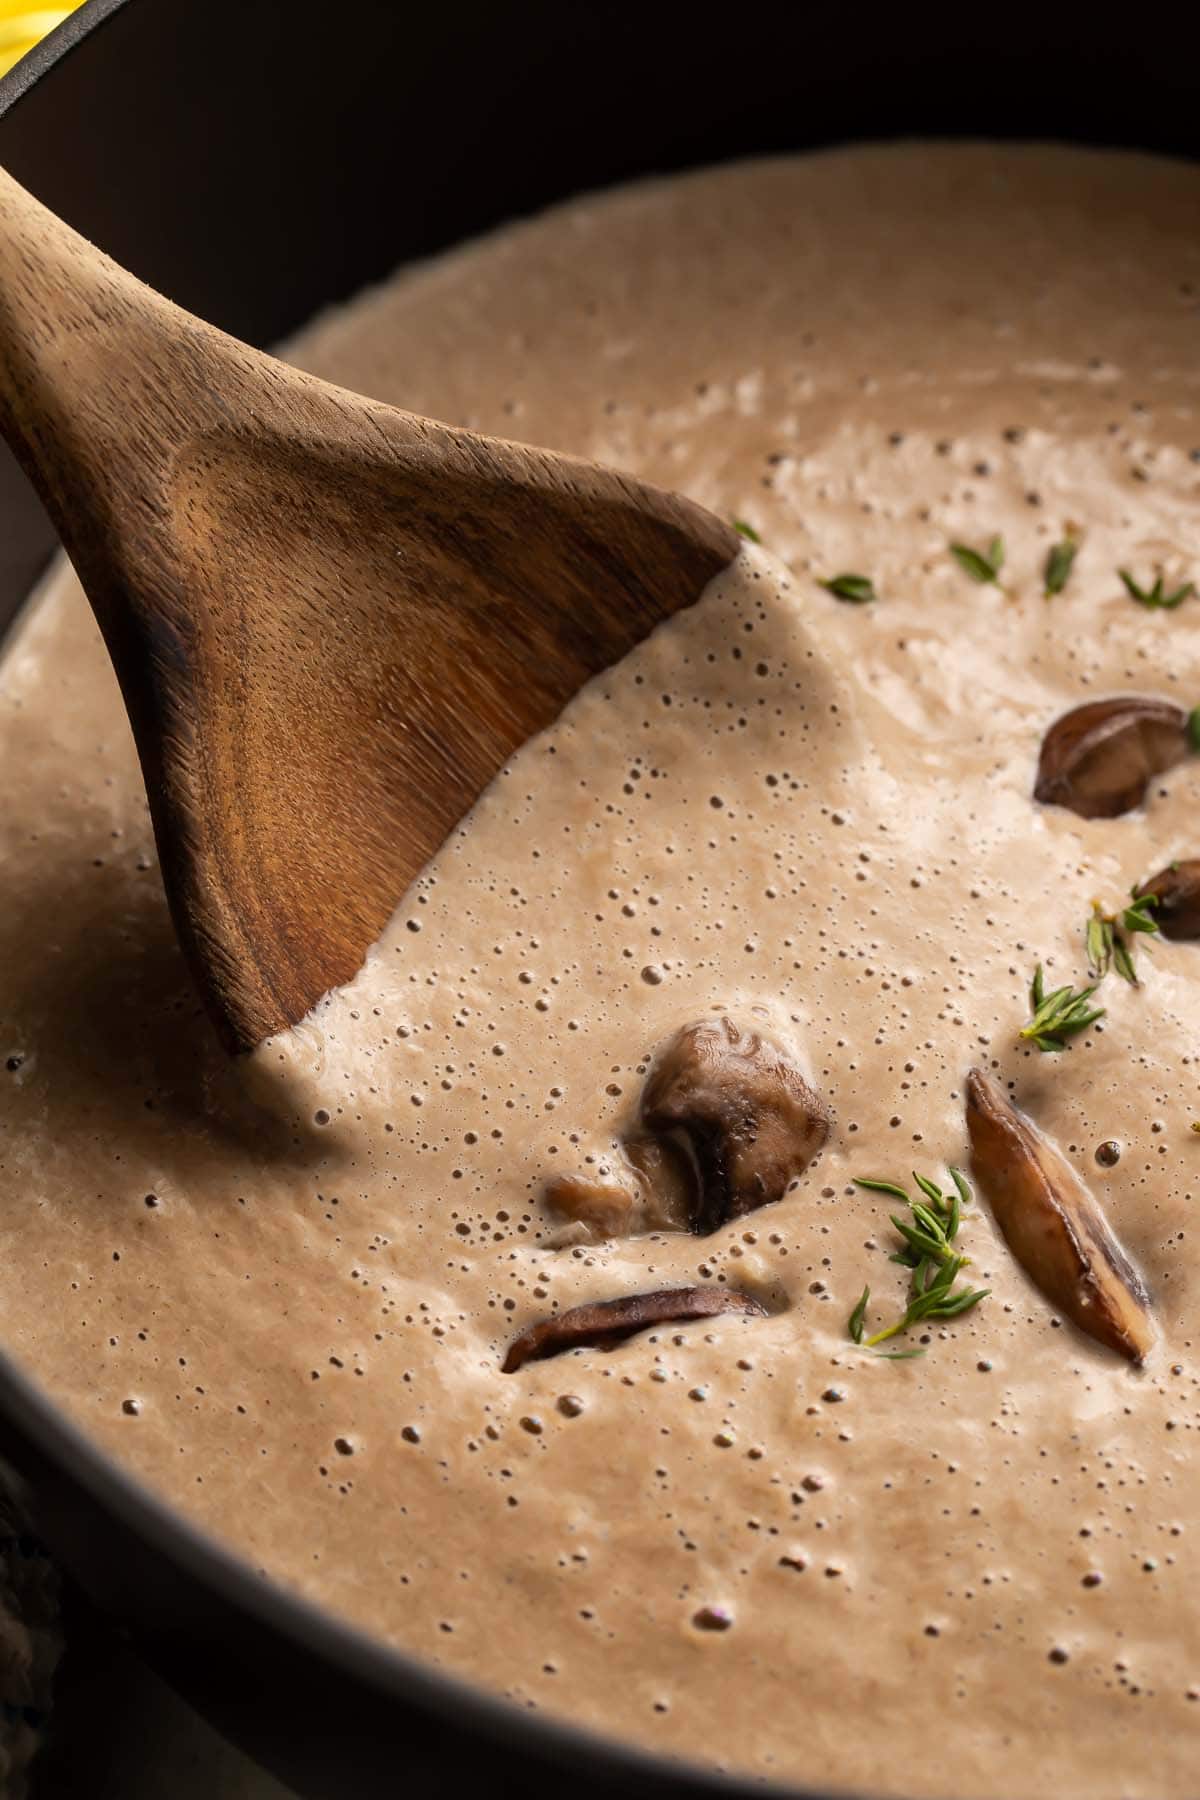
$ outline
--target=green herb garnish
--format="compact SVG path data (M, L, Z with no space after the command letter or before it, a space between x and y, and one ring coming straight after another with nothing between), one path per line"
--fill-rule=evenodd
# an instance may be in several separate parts
M1159 926L1150 911L1159 904L1159 895L1152 893L1138 895L1135 888L1132 892L1132 904L1124 909L1120 915L1120 921L1124 929L1136 933L1158 934Z
M762 542L760 534L750 523L742 519L734 518L732 522L734 530L744 538L760 546Z
M856 604L861 604L877 600L878 596L873 584L872 578L852 573L842 573L830 579L820 581L819 585L839 599Z
M1167 593L1162 572L1157 573L1153 586L1148 589L1143 588L1126 569L1119 569L1118 574L1130 596L1139 604L1146 608L1171 610L1177 607L1195 591L1195 584L1190 581Z
M913 1172L913 1177L923 1196L921 1201L912 1200L902 1185L874 1178L855 1178L856 1187L900 1198L911 1212L911 1220L892 1213L891 1221L901 1239L901 1247L890 1259L912 1270L906 1309L899 1319L868 1337L864 1335L871 1288L866 1286L846 1324L851 1341L869 1350L926 1320L956 1318L975 1306L989 1291L953 1286L969 1259L953 1249L965 1207L970 1204L971 1194L961 1170L950 1168L953 1190L948 1196L932 1181ZM922 1348L877 1353L897 1361L923 1354Z
M1093 902L1093 911L1086 924L1085 937L1087 956L1091 971L1100 979L1106 974L1111 963L1114 940L1114 926L1112 920L1100 912L1098 903Z
M990 542L985 553L960 543L952 543L949 547L952 554L967 574L979 584L996 583L1005 559L1005 548L1003 538L997 535Z
M1158 904L1158 896L1151 894L1138 897L1135 892L1130 905L1112 914L1104 914L1098 902L1093 902L1093 909L1085 927L1085 939L1089 964L1098 980L1103 978L1111 967L1130 984L1139 985L1134 963L1132 939L1139 934L1157 934L1159 927L1151 912Z
M1048 553L1044 568L1044 594L1046 598L1060 594L1068 582L1079 546L1068 537L1053 546Z
M1066 1039L1084 1030L1106 1013L1104 1008L1090 1008L1087 1003L1096 990L1098 982L1076 992L1069 986L1063 986L1047 994L1044 989L1043 969L1038 964L1030 988L1031 1018L1019 1033L1021 1039L1032 1040L1041 1052L1057 1052L1066 1048Z
M1188 717L1186 725L1186 731L1189 742L1193 750L1200 752L1200 705L1191 711Z

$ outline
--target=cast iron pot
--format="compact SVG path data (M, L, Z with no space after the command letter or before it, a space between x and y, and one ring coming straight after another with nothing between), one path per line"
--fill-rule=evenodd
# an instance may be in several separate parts
M91 0L0 85L0 161L65 218L170 298L260 345L404 261L585 188L723 158L863 137L935 133L1066 138L1194 154L1200 150L1196 97L1200 12L1187 8L1140 39L1135 14L1111 32L1095 8L964 8L948 22L905 7L825 7L746 0L728 13L666 1L532 0L356 1L346 10L321 0ZM206 1715L310 1800L367 1800L412 1788L426 1800L485 1784L491 1795L539 1796L568 1781L572 1797L762 1793L522 1713L368 1639L280 1590L191 1527L86 1442L38 1390L37 1371L0 1352L0 1442L45 1538L95 1601L130 1630L147 1657ZM7 454L0 456L0 631L54 548L52 530Z

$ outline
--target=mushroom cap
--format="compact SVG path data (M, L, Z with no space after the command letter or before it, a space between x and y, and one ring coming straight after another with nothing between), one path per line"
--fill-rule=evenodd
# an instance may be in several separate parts
M739 1026L728 1014L682 1027L664 1049L646 1085L642 1107L643 1124L653 1133L683 1139L691 1156L698 1188L692 1221L694 1230L706 1233L779 1198L825 1144L831 1121L825 1104L783 1048L759 1030Z
M1141 804L1149 781L1184 760L1190 750L1186 714L1176 703L1152 697L1125 695L1086 703L1065 713L1048 729L1041 747L1034 796L1041 803L1062 805L1083 818L1116 817Z
M1174 862L1134 890L1136 899L1152 896L1158 901L1153 913L1154 921L1163 936L1176 941L1200 941L1200 859L1188 859Z
M973 1169L1003 1235L1018 1262L1042 1293L1088 1335L1137 1363L1145 1357L1155 1338L1149 1300L1144 1284L1114 1234L1096 1198L1060 1150L1019 1111L997 1083L979 1069L969 1071L966 1086L966 1110Z

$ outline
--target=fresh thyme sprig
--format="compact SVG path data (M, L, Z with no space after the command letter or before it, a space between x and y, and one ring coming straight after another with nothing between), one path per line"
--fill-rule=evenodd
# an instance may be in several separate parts
M870 1287L866 1285L846 1324L851 1341L869 1351L925 1320L955 1318L970 1310L991 1291L953 1286L969 1259L954 1249L964 1208L970 1204L970 1190L960 1169L950 1167L953 1190L948 1196L932 1181L913 1172L913 1178L925 1198L914 1201L901 1185L874 1178L855 1178L856 1187L897 1197L911 1210L911 1220L890 1214L891 1222L901 1239L901 1248L889 1259L912 1270L907 1303L901 1318L869 1336L865 1336ZM896 1359L923 1354L920 1348L898 1352L878 1352Z
M1112 914L1104 913L1099 903L1094 901L1092 913L1085 926L1085 939L1089 964L1098 981L1103 978L1111 966L1126 981L1136 986L1139 980L1134 963L1133 940L1138 934L1157 934L1160 928L1151 911L1158 905L1158 896L1153 894L1138 896L1135 891L1130 905Z
M1166 590L1162 571L1157 573L1152 587L1148 589L1142 587L1128 570L1122 568L1117 571L1129 595L1139 604L1149 609L1173 610L1196 591L1194 582L1188 581L1169 593Z
M1139 894L1136 888L1131 891L1132 904L1122 910L1120 920L1125 929L1134 933L1157 934L1160 928L1150 909L1157 907L1159 900L1159 895L1152 893Z
M1076 992L1068 985L1045 993L1042 964L1038 964L1030 988L1031 1018L1019 1033L1021 1039L1032 1040L1041 1052L1057 1052L1066 1048L1066 1039L1081 1032L1104 1015L1106 1009L1089 1007L1088 1002L1097 989L1098 982Z
M876 601L878 597L871 577L850 573L844 573L819 582L820 586L839 599L855 604L861 604Z
M735 517L731 522L734 530L741 536L754 544L761 545L762 539L758 531L748 521Z
M1068 536L1051 547L1047 555L1044 567L1044 596L1048 599L1061 593L1069 580L1078 550L1078 544Z
M951 543L949 547L952 554L967 574L975 581L981 584L996 583L1005 559L1005 546L1002 536L996 535L991 540L986 551L980 551L961 543Z

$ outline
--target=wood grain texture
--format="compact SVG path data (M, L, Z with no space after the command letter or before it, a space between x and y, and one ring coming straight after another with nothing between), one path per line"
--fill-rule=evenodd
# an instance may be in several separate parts
M551 720L585 680L623 655L662 618L693 601L740 547L734 529L692 503L598 466L452 429L321 382L218 332L146 288L64 225L0 170L0 428L40 492L91 600L116 669L141 756L168 899L186 955L226 1043L243 1050L300 1019L327 990L352 978L410 882L512 751Z

